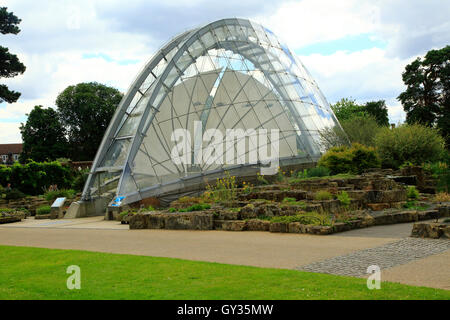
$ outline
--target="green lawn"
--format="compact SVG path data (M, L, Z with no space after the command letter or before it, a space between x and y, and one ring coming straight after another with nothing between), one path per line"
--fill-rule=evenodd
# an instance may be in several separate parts
M450 299L450 291L383 282L380 290L367 290L365 279L352 278L286 270L229 265L176 259L67 250L59 250L23 247L0 246L0 299ZM70 265L78 265L81 269L81 290L68 290L66 286L67 275L65 269Z

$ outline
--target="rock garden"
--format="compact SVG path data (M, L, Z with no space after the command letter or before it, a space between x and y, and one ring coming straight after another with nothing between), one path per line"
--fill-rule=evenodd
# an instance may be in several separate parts
M30 216L35 216L36 219L41 219L58 218L58 216L52 215L50 207L56 198L61 197L65 197L64 209L67 209L73 201L77 201L80 197L80 192L86 178L87 170L81 170L73 169L69 166L56 161L52 162L37 162L31 161L25 164L14 163L10 166L0 165L0 212L2 216L0 219L0 223L15 222ZM13 212L21 214L14 214L14 220L10 217Z
M450 215L450 196L444 192L436 193L437 180L420 166L407 166L399 170L385 169L376 169L366 170L359 175L347 174L329 175L329 171L321 166L307 170L286 172L280 169L276 176L257 176L255 182L240 181L228 175L214 184L207 187L205 192L199 197L183 197L171 203L170 207L157 210L152 207L130 208L116 215L116 219L129 224L131 229L178 229L244 231L259 231L324 235L377 225L419 221L442 218Z

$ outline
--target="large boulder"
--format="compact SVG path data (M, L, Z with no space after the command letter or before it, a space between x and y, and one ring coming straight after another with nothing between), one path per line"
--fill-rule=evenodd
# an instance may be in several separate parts
M212 230L214 226L213 221L213 214L208 212L171 213L150 213L137 213L129 220L130 229L156 229L195 230Z
M251 219L247 221L246 226L246 230L251 231L269 231L270 229L270 222L266 220L255 219Z
M426 223L423 222L419 223L415 223L412 230L411 235L412 237L427 238L437 239L442 237L447 239L450 235L450 227L448 224L440 223Z
M245 222L247 221L243 221L235 220L237 221L227 220L223 220L221 226L222 230L229 231L242 231L246 230L247 223Z

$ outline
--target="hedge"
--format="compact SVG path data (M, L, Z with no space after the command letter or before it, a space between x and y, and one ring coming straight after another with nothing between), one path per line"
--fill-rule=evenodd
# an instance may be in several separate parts
M44 190L51 185L57 185L58 188L70 188L74 178L72 170L69 167L61 165L58 161L48 162L39 162L31 161L25 164L15 163L12 166L0 165L0 185L5 186L11 183L11 187L17 189L26 194L31 195L36 195L44 193Z

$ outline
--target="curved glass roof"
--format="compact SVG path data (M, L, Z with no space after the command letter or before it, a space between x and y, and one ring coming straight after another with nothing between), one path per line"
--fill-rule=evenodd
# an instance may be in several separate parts
M287 163L316 162L321 153L319 131L339 124L319 88L304 66L272 32L258 24L242 19L223 19L184 33L176 37L158 51L137 77L122 100L106 132L95 159L83 192L83 200L101 196L116 197L120 204L131 203L147 197L186 192L205 182L223 174L225 170L233 170L233 175L244 175L253 169L257 169L260 163L247 164L237 161L230 165L227 161L199 164L177 164L170 153L176 143L170 139L175 129L186 129L195 135L195 123L201 122L203 130L217 129L224 133L229 129L279 129L279 156L281 165ZM253 148L249 140L249 153Z

